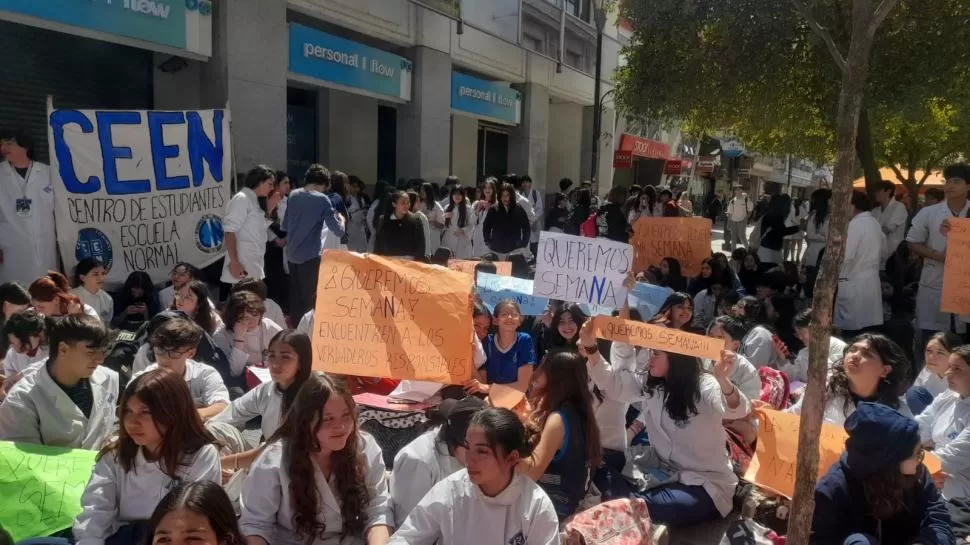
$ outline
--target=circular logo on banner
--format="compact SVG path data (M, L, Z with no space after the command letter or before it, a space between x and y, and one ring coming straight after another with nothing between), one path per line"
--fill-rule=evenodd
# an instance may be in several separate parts
M220 252L223 248L224 236L223 225L220 217L213 215L203 215L198 222L195 231L195 237L197 248L201 251L208 254L212 254Z
M106 269L110 271L113 263L113 251L112 246L107 236L99 230L94 228L84 228L78 232L78 240L75 249L75 258L79 261L85 258L92 257L96 258L103 263Z

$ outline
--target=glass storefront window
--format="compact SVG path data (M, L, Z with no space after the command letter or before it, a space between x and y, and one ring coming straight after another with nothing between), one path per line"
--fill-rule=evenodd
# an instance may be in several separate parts
M521 0L461 0L461 18L468 25L513 43L520 43L520 22Z

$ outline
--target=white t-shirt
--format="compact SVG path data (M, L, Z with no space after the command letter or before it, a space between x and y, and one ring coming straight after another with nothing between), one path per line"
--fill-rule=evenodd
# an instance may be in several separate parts
M197 407L204 408L220 402L228 404L230 400L228 390L218 372L209 365L191 360L187 360L184 378L189 388L193 401ZM153 363L143 371L133 375L131 381L142 374L158 368L159 363Z
M916 326L920 329L932 331L951 331L951 325L955 325L956 333L965 332L965 325L954 317L951 321L951 314L940 311L940 300L942 292L944 263L924 258L917 296L916 311ZM945 201L934 205L925 207L916 214L906 238L907 242L921 244L935 251L946 251L947 239L939 229L945 220L955 217ZM957 215L964 218L970 208L970 201L968 201Z
M18 373L23 373L32 365L38 362L45 361L49 355L49 351L47 347L41 347L33 357L16 352L11 346L3 359L3 371L6 377L9 378Z
M83 303L93 309L104 324L110 324L114 313L114 302L110 295L102 289L93 294L83 287L77 287L71 291L80 298Z

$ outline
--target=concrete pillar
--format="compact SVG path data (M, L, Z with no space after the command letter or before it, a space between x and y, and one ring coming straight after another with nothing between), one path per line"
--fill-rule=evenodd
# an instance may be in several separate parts
M413 62L412 97L409 103L397 109L397 177L412 178L419 177L441 184L450 173L450 148L451 120L450 103L451 81L451 59L448 53L422 46L410 49L409 57Z
M614 144L612 138L612 130L615 118L615 110L610 108L603 108L602 113L601 125L602 129L599 141L599 165L597 171L597 194L604 197L612 187L613 169L612 165ZM594 109L591 105L583 108L583 124L581 154L581 176L580 181L586 181L590 180L593 142L593 115Z
M286 147L288 40L286 21L286 3L278 0L240 0L229 2L213 2L213 56L201 69L201 102L203 107L224 107L228 101L232 116L233 151L238 172L244 172L256 164L264 163L276 168L284 168L286 164Z
M527 174L533 179L533 187L543 193L550 193L550 185L547 179L547 164L549 133L549 92L547 87L533 83L513 86L522 93L522 123L511 131L509 145L509 169L517 174Z
M378 101L374 98L331 89L329 103L330 108L329 119L329 167L333 170L340 170L349 175L356 175L365 180L377 180L378 128Z

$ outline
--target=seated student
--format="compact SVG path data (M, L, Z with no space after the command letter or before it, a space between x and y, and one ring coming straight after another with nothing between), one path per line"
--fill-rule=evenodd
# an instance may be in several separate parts
M52 317L84 314L101 319L99 313L92 307L82 302L78 296L70 291L70 286L66 277L55 271L48 271L47 275L36 280L27 288L31 298L31 306L39 313L47 317Z
M279 304L268 297L266 284L251 277L246 277L233 285L231 293L236 293L243 291L253 293L263 301L265 308L265 317L267 318L282 328L287 327L287 322L283 312Z
M75 267L74 276L74 288L72 292L79 297L84 304L94 309L104 324L110 324L113 318L114 310L114 303L111 297L104 289L107 270L103 263L98 258L88 257L80 260Z
M842 360L831 369L826 388L826 401L824 413L824 422L841 426L861 402L880 403L908 415L909 411L905 403L901 400L906 382L906 374L910 366L901 348L893 341L882 335L870 333L864 333L853 339L846 349ZM800 414L804 396L786 411L795 414Z
M806 308L795 315L792 324L796 335L804 347L799 350L794 362L781 362L779 370L786 373L791 381L807 382L807 375L809 360L809 344L811 332L812 308ZM847 346L845 342L835 336L830 336L828 359L830 370L842 359Z
M970 404L967 400L970 396L970 345L955 347L949 357L949 367L946 372L949 389L936 397L928 408L916 417L920 432L922 444L933 451L942 464L943 476L942 494L945 500L970 499L970 427L967 426L970 413Z
M523 424L514 413L506 409L486 408L473 416L466 434L467 468L454 473L434 486L418 504L391 538L388 545L470 544L475 543L503 544L556 545L560 543L558 518L552 503L544 491L532 480L516 471L517 464L531 452Z
M0 440L31 443L72 448L99 449L116 430L116 406L119 394L118 373L100 366L107 346L111 339L109 332L98 318L82 315L50 319L46 328L51 352L46 364L27 374L13 387L0 407Z
M675 292L668 297L657 312L647 323L655 325L659 325L673 329L686 330L690 327L693 317L694 308L692 299L687 293L681 292Z
M214 335L226 327L209 297L208 287L203 281L193 280L183 286L176 292L171 306L171 310L178 310L184 313L202 328L208 335Z
M848 435L844 454L817 483L815 494L815 507L810 543L817 545L954 545L955 539L946 506L922 461L924 456L918 425L911 419L884 405L869 403L861 403L844 424Z
M13 315L3 324L2 334L10 346L3 360L4 388L9 389L17 379L32 365L47 359L49 352L45 330L45 318L33 310L28 309Z
M465 467L467 450L465 443L465 435L472 417L486 407L485 401L473 396L468 396L460 400L450 399L443 401L433 421L441 421L441 425L435 425L405 446L395 455L390 490L395 527L400 528L413 509L437 483Z
M732 281L729 272L722 272L713 277L710 281L709 285L704 289L699 291L694 295L692 303L694 311L693 316L693 325L705 331L717 315L717 303L723 295L732 291Z
M242 375L247 365L262 367L265 365L269 342L282 328L264 316L266 306L254 293L244 291L231 294L224 313L226 328L216 333L213 337L217 345L228 356L232 375L237 377Z
M536 371L528 398L533 408L529 415L527 425L533 450L532 455L521 460L517 469L537 482L552 501L560 522L574 514L586 493L592 469L598 468L602 459L600 433L594 413L592 395L584 357L573 351L560 350L547 355Z
M160 291L158 295L159 304L161 308L171 308L177 292L192 280L201 280L202 276L201 272L191 264L182 262L175 265L170 273L171 284Z
M243 486L240 525L249 545L304 545L311 542L318 545L359 544L382 544L387 541L393 521L381 449L370 435L358 430L353 399L345 383L315 371L299 391L279 428L253 463Z
M679 526L723 518L732 510L733 496L738 480L732 469L725 445L725 435L722 421L743 418L750 412L750 402L728 378L734 364L734 353L724 350L721 360L716 363L712 374L705 372L699 358L652 350L646 376L629 370L614 369L598 352L590 321L581 328L580 350L587 358L590 378L610 398L642 403L646 433L661 465L657 485L636 494L647 502L651 518L656 523Z
M729 316L720 316L711 323L708 336L723 339L724 343L724 349L736 353L734 365L729 377L730 381L741 390L741 391L749 400L760 399L762 387L761 381L758 371L750 361L740 353L741 341L747 333L743 323L736 318ZM714 363L709 360L705 360L705 366L710 367L709 363Z
M313 321L314 310L312 309L306 313L302 316L296 329L297 332L302 333L308 336L312 336L313 326L314 319Z
M148 522L146 537L146 544L163 545L245 545L245 540L240 532L233 505L225 490L218 484L208 480L183 482L171 489L159 503Z
M536 360L536 353L533 340L529 334L517 331L522 323L521 311L517 303L511 300L503 300L494 307L494 321L497 326L497 331L488 335L483 346L486 357L484 368L479 373L479 377L471 379L463 385L468 394L488 394L490 384L506 384L524 392L529 388Z
M185 380L200 418L205 421L220 413L227 407L230 400L229 392L220 375L212 366L193 360L203 335L202 329L194 323L184 318L173 318L156 328L151 335L150 343L152 347L156 363L149 365L142 373L151 371L160 367L169 369ZM135 374L132 381L139 375Z
M487 337L491 331L493 320L486 307L480 302L476 302L473 308L473 325L477 339L483 344L487 342Z
M765 326L768 322L767 314L764 303L756 297L750 296L743 296L732 310L731 314L743 322L748 333L742 338L740 352L758 369L767 366L777 369L786 359L776 346L775 335Z
M78 545L125 545L140 541L146 529L145 523L168 491L180 482L207 481L220 482L220 465L215 439L204 428L196 412L187 386L181 376L166 369L153 369L133 379L125 389L120 402L122 424L117 438L100 452L91 477L81 499L81 511L75 520L74 537Z
M280 425L284 415L292 405L295 397L300 388L310 376L312 365L311 341L307 335L291 330L286 330L276 334L270 342L267 360L271 380L260 385L235 400L219 414L213 418L213 422L223 422L239 427L257 417L261 417L261 433L264 440L272 437ZM248 468L259 453L258 448L249 451L228 455L223 458L223 466L233 471Z
M931 336L924 351L925 368L918 375L913 385L906 393L907 404L914 415L919 415L924 409L930 405L937 396L947 391L948 385L946 374L950 367L951 355L956 348L964 343L963 338L955 333L945 332L939 332Z
M135 332L146 322L157 313L160 308L154 293L154 288L149 275L142 271L134 271L128 276L122 289L115 294L114 303L114 317L111 322L111 326L126 331Z

